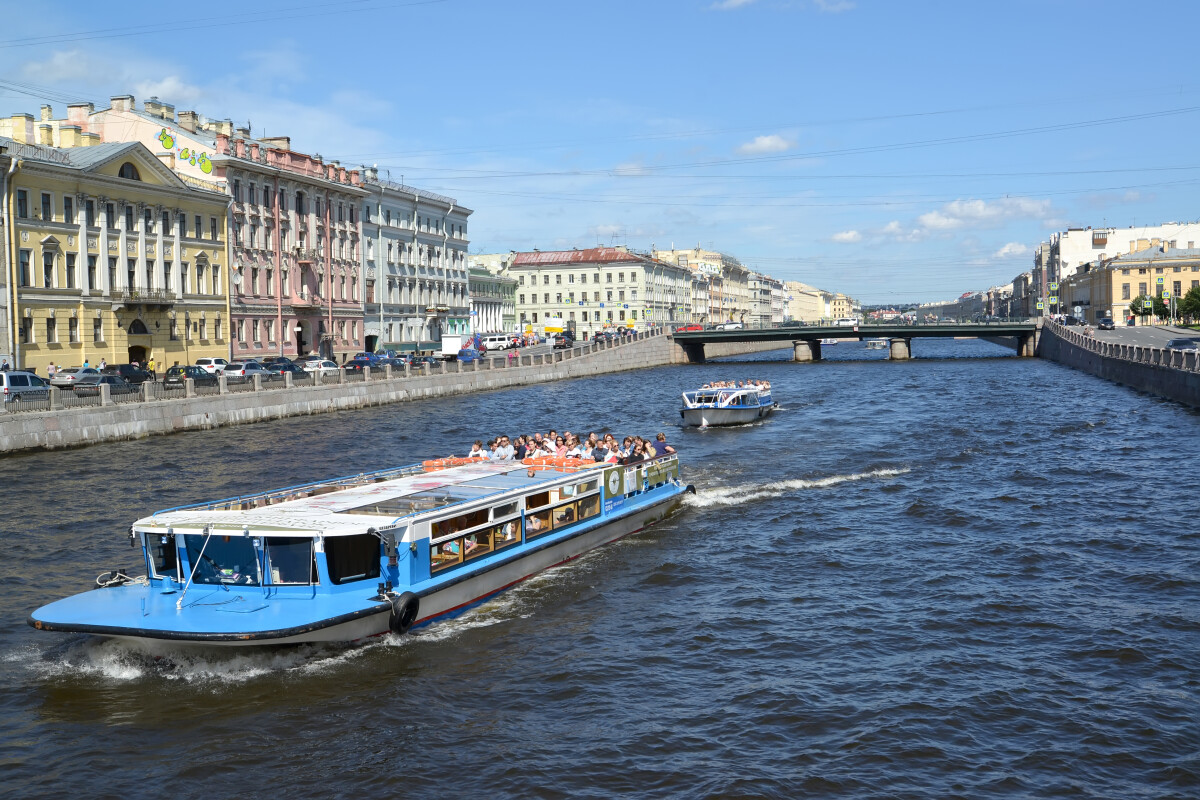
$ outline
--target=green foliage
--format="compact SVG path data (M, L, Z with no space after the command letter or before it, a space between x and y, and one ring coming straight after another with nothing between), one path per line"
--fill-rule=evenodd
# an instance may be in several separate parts
M1192 320L1200 320L1200 287L1192 287L1177 304L1177 310L1179 314Z
M1129 313L1134 316L1141 316L1151 314L1160 318L1168 316L1168 310L1165 303L1161 297L1156 297L1152 298L1153 306L1152 310L1147 307L1146 301L1150 299L1144 295L1140 295L1134 298L1129 307Z

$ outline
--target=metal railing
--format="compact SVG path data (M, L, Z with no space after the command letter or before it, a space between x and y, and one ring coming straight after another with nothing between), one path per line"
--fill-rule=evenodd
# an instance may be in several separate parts
M1068 327L1048 320L1044 326L1059 338L1073 345L1106 358L1110 358L1145 365L1168 368L1188 372L1200 372L1200 351L1190 350L1180 350L1102 341L1094 336L1072 330Z
M393 367L391 381L491 370L509 370L551 365L670 334L669 328L659 327L616 339L602 342L589 341L578 343L572 347L533 355L527 354L510 359L507 355L489 356L472 363L442 361L431 367ZM116 395L105 398L102 394L76 395L71 389L55 389L42 398L14 400L1 404L0 413L50 412L82 407L162 401L177 402L188 399L189 393L182 389L168 389L161 383L147 381L136 393ZM343 371L342 375L319 376L314 373L293 377L292 388L326 386L365 381L365 373ZM190 397L216 396L221 394L221 386L217 385L193 386ZM254 381L233 383L226 381L226 393L256 392ZM261 381L260 391L287 389L286 382L282 380ZM372 369L370 383L387 381L385 369Z

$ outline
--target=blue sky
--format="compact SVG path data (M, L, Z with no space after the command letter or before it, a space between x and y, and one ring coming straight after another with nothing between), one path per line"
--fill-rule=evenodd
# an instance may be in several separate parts
M780 279L797 279L875 303L944 299L1006 281L1029 266L1035 244L1065 226L1149 224L1198 218L1200 87L1189 37L1200 19L1200 4L1189 2L904 2L900 0L753 0L583 3L386 0L183 4L130 0L119 5L42 0L37 7L0 0L0 115L83 99L105 106L111 95L128 93L252 125L256 135L292 135L294 148L351 164L376 164L395 179L455 197L471 209L471 252L566 248L621 243L637 248L710 245Z

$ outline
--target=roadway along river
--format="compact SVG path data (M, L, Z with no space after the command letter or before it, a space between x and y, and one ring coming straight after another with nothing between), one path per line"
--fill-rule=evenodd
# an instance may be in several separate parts
M918 361L885 363L858 344L826 348L826 364L793 365L786 350L744 361L666 368L533 387L0 460L5 512L0 677L0 771L6 797L149 794L167 797L331 797L909 797L958 796L1194 797L1200 794L1198 667L1200 660L1200 540L1196 520L1198 414L981 341L914 342ZM142 650L83 637L34 632L24 621L35 606L90 585L96 573L136 563L125 534L131 520L156 508L466 451L476 436L551 428L651 434L664 429L685 456L686 476L700 492L670 521L534 579L469 614L412 635L355 646L240 652ZM769 378L782 408L764 424L734 430L680 431L678 392L712 378Z

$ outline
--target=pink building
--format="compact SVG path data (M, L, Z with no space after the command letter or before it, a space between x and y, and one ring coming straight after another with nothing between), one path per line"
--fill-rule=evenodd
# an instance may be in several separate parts
M253 137L248 127L235 128L231 120L212 120L192 111L175 112L175 107L152 98L137 111L132 95L111 97L110 108L96 111L91 104L70 104L66 120L51 120L48 107L43 110L43 121L56 145L58 136L98 135L101 141L140 141L185 180L203 188L218 188L230 197L227 262L231 329L231 360L319 352L341 360L362 348L364 329L360 206L365 195L359 173L315 156L292 151L290 137Z

